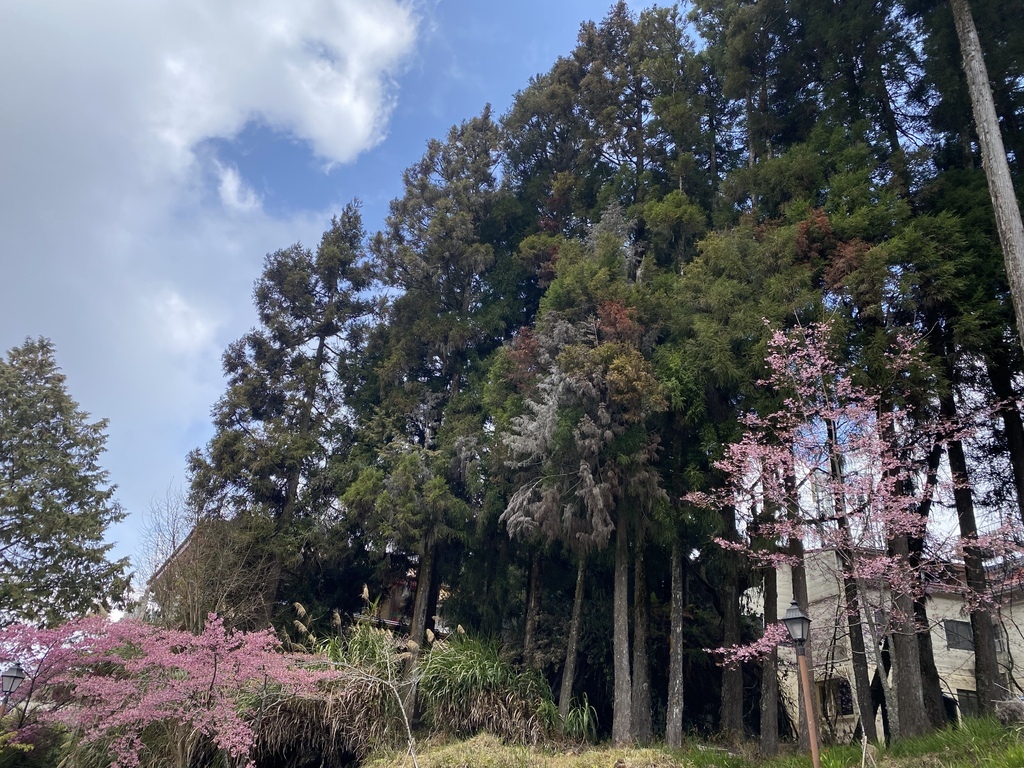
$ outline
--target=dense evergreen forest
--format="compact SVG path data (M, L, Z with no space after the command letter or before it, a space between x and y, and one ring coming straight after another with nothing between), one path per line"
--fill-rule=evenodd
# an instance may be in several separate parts
M211 609L242 629L273 623L301 643L292 604L304 606L302 630L328 633L412 586L404 621L417 647L445 629L498 638L518 660L547 676L563 710L586 695L603 730L619 742L680 741L685 730L761 735L768 749L787 726L776 707L775 655L724 668L707 649L754 642L763 623L740 610L741 594L761 585L764 620L777 620L790 596L776 593L774 568L716 541L756 540L753 517L788 514L766 496L761 509L703 502L729 481L726 447L742 439L753 415L778 411L786 392L765 382L773 332L827 325L832 361L871 398L878 420L899 413L893 433L918 435L896 484L923 525L888 536L889 556L919 564L933 555L928 514L953 517L967 539L989 524L1024 515L1024 425L1016 403L1024 362L952 10L955 5L931 0L697 0L692 6L632 11L621 1L600 21L582 24L576 47L524 86L501 117L487 107L429 144L379 232L367 233L356 200L337 215L315 249L297 244L267 255L254 295L260 324L224 352L227 389L213 410L215 437L189 457L191 484L181 513L196 525L191 555L204 557L183 588L164 581L161 621L197 631ZM1009 170L1018 186L1024 172L1024 16L1018 2L971 0ZM920 732L944 717L928 632L891 633L895 691L888 710L904 736ZM756 544L793 557L795 599L807 603L799 565L804 541L762 525ZM892 357L907 337L914 343L914 370L895 370ZM971 440L941 425L965 418L984 421ZM995 674L977 653L982 708ZM945 511L935 477L945 472L957 479ZM988 609L979 604L970 617L981 649ZM967 573L985 579L979 550L966 547ZM903 607L928 627L924 597Z

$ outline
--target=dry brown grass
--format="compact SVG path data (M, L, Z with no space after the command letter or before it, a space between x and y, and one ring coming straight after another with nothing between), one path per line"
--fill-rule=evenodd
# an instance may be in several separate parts
M543 742L556 726L557 714L547 682L535 671L519 667L506 658L497 644L457 635L452 640L435 642L426 655L421 657L419 691L425 714L433 732L458 737L468 737L480 732L487 732L508 742L536 745Z
M368 674L364 675L349 671L318 695L287 698L265 709L258 726L260 756L266 757L297 752L322 755L328 768L345 765L346 755L362 758L386 746L398 746L405 741L400 727L401 717L397 700L387 682Z
M681 761L658 749L637 749L595 748L583 750L516 746L506 744L490 734L482 734L466 741L447 744L421 744L417 757L420 768L691 768L691 764ZM407 755L394 754L379 757L367 763L367 768L413 768L412 759Z

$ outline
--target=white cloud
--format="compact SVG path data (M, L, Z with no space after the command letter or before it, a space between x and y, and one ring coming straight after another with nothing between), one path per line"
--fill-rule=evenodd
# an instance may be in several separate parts
M346 162L379 140L392 105L390 77L412 47L416 25L410 7L391 0L316 0L221 2L175 0L159 7L165 31L152 59L157 66L148 112L156 132L172 146L186 151L205 137L233 135L251 119L261 119L271 126L308 140L319 155L333 162Z
M250 213L259 209L261 204L260 198L242 179L236 167L216 163L216 167L219 178L218 192L222 203L227 209L242 213Z
M216 324L199 309L191 305L174 290L166 290L160 295L153 298L149 305L149 314L156 326L154 335L163 341L167 348L173 353L189 355L208 347L213 340Z
M329 218L324 211L301 211L285 220L272 217L234 166L221 164L203 143L212 138L231 139L254 120L293 140L306 142L327 165L347 162L382 139L396 95L392 79L411 52L418 31L411 0L89 0L0 1L0 91L4 100L0 127L0 347L6 349L28 336L51 336L72 393L92 414L110 419L107 465L130 512L135 514L170 482L168 467L182 467L185 451L202 443L209 431L208 407L222 391L219 352L254 321L250 292L264 253L300 239L314 243Z

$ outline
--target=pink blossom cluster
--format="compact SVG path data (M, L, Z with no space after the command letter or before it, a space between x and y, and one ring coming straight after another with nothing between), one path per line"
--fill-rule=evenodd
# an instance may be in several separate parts
M0 662L20 660L28 677L10 701L17 718L18 739L30 740L41 724L59 723L79 733L82 743L105 742L114 758L113 768L135 768L145 747L142 736L148 725L163 724L186 739L198 733L235 761L250 765L255 741L254 721L261 706L280 697L314 693L324 673L299 667L295 658L281 654L273 631L237 632L226 629L221 619L211 614L201 635L154 627L135 620L112 622L95 616L48 630L17 624L0 630Z
M729 446L717 466L730 480L716 493L690 496L692 502L711 507L734 506L749 537L744 546L759 565L779 565L776 553L751 548L750 537L782 543L796 538L810 546L863 551L884 551L886 542L897 536L922 535L924 522L919 512L921 496L931 490L919 481L925 448L934 444L934 433L911 420L912 413L899 394L891 395L887 408L880 407L880 397L855 383L853 374L830 355L829 324L814 324L789 334L773 330L766 359L767 377L759 384L779 397L779 405L766 413L748 412L741 418L746 429L741 440ZM912 342L899 338L889 356L891 365L913 366ZM893 369L890 376L898 382L903 370Z
M924 346L912 334L894 335L885 354L884 381L869 390L831 345L832 327L827 323L770 332L765 378L759 383L772 407L743 415L744 434L716 464L728 480L718 491L689 495L688 500L704 507L735 510L739 538L715 540L724 548L743 553L755 567L768 568L799 564L788 545L798 540L805 549L823 548L837 552L843 577L860 583L864 607L884 623L880 632L915 621L896 610L897 595L918 597L937 585L963 593L968 606L991 599L986 595L969 595L963 579L950 578L948 563L932 558L894 554L892 543L906 538L927 541L930 549L940 545L928 538L926 508L941 486L936 457L947 440L964 438L971 428L936 417L913 412L911 382L928 371L918 351ZM963 558L966 547L985 550L989 557L1020 560L1020 533L1002 528L946 548L953 558ZM774 642L762 640L748 647L723 649L720 655L729 663L756 657Z
M788 631L782 622L768 624L760 638L751 643L731 646L714 649L705 649L705 651L716 656L722 666L734 667L743 663L758 661L768 656L777 646L790 640Z

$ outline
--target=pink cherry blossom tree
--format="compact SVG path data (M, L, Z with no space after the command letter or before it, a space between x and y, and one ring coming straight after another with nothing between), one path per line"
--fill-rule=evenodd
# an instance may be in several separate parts
M915 637L917 630L913 601L922 597L927 580L941 577L941 563L911 556L905 542L926 536L924 509L938 486L936 467L942 441L957 432L950 424L914 413L910 391L929 371L919 355L920 341L912 336L894 336L886 353L885 384L872 389L858 382L861 377L833 352L829 323L796 328L789 333L771 330L763 388L776 406L744 415L744 438L729 447L719 465L729 480L719 492L691 497L697 502L717 508L735 508L743 537L718 542L724 547L744 553L757 566L773 570L783 564L793 567L796 592L804 547L828 550L836 553L854 664L854 678L862 722L869 739L873 736L874 714L870 698L866 653L873 653L876 667L882 670L881 641ZM723 649L724 661L734 663L770 653L784 633L770 626L760 641L749 647ZM900 701L885 674L879 674L894 735L901 733ZM897 686L920 689L920 671L905 664L893 674ZM870 650L864 647L864 627L871 639Z
M46 725L62 725L76 734L78 749L100 744L113 756L112 768L136 768L156 737L164 750L173 751L177 765L186 766L200 752L217 750L234 765L251 765L262 710L285 696L313 695L330 671L302 666L297 657L280 654L272 630L248 633L227 631L221 619L211 614L201 635L159 628L130 619L114 623L95 616L48 630L17 624L0 631L0 661L20 660L28 675L25 684L13 695L10 708L16 740L30 743Z

